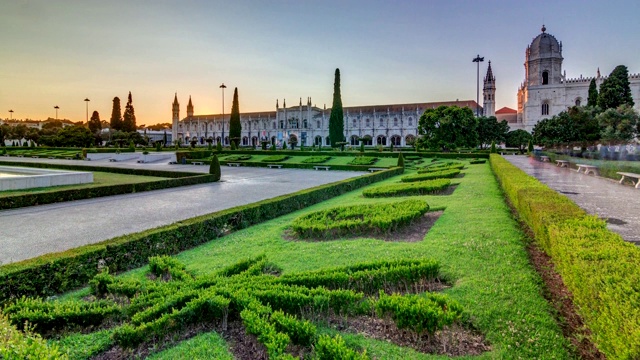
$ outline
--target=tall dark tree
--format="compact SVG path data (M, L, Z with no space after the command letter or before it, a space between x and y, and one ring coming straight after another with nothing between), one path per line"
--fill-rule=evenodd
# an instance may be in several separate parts
M587 105L592 107L597 105L598 97L598 92L596 83L595 79L596 78L592 79L589 86L588 95L588 100Z
M600 125L601 131L602 141L609 143L629 143L634 137L636 135L639 117L637 112L631 107L626 104L615 109L608 109L603 112L598 114L596 118Z
M478 143L478 136L476 119L471 109L467 107L463 108L456 106L441 106L435 109L427 109L419 119L418 132L420 136L416 141L417 146L421 148L436 149L442 151L450 151L460 147L476 147Z
M239 106L237 86L234 91L232 106L230 117L229 130L229 138L232 143L234 143L236 148L238 147L241 135L242 127L241 127Z
M122 130L126 132L136 132L136 120L134 108L132 104L132 97L131 92L129 92L128 99L125 109L123 122L122 125Z
M89 129L93 134L98 133L102 130L102 126L99 114L96 110L95 112L94 110L88 124Z
M338 68L335 71L333 102L329 122L329 135L331 146L336 147L336 142L343 142L345 138L344 135L344 119L340 88L340 72Z
M505 141L506 134L509 132L509 126L506 120L498 122L495 116L487 117L482 116L477 118L477 123L478 141L481 148L484 149L488 147L492 142L500 143Z
M611 108L615 109L621 105L627 105L633 108L634 102L631 93L627 67L623 65L618 65L612 72L607 79L604 80L600 87L600 91L598 97L598 105L603 111Z
M118 131L122 130L122 120L120 100L118 97L114 97L113 102L112 112L110 122L110 127L111 131Z

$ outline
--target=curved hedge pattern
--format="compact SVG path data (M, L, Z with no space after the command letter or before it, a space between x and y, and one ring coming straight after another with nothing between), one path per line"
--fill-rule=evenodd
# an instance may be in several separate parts
M627 243L617 234L607 229L604 221L592 216L587 216L585 212L565 196L558 193L522 171L500 156L491 154L490 164L507 196L522 220L532 229L536 240L553 261L565 284L572 294L577 310L592 333L592 342L610 359L640 359L640 273L640 249L634 245Z
M460 173L460 169L450 169L452 170L432 171L434 172L421 173L405 176L401 178L401 182L415 182L428 180L448 178L452 178L456 176Z
M433 179L435 180L430 180L406 183L399 183L383 185L363 190L363 196L368 198L398 196L412 196L432 194L443 190L447 188L451 185L451 181L448 179Z
M386 204L372 204L333 208L315 212L299 217L292 222L292 230L299 236L305 238L315 237L324 238L347 235L371 233L383 233L393 231L398 227L407 224L426 213L429 209L428 204L421 200L408 200L404 201Z

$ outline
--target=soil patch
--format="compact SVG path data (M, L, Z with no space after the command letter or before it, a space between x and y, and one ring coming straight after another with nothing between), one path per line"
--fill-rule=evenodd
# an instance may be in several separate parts
M390 233L374 233L362 235L345 236L342 238L351 239L360 239L364 237L376 239L384 241L417 242L422 241L429 230L443 213L443 211L436 211L432 212L428 212L414 221L409 225L401 227ZM283 238L290 241L308 241L312 242L317 241L330 241L333 239L321 238L310 238L300 239L295 233L289 229L284 231Z
M452 356L479 355L491 349L480 333L457 325L448 327L431 335L418 336L412 332L398 329L391 319L381 319L370 317L360 316L346 319L339 317L329 318L329 326L339 331L348 332L362 335L369 338L391 342L399 346L412 348L422 353Z

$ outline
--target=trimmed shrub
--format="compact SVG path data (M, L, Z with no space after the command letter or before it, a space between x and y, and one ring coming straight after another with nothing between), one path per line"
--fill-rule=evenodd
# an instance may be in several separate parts
M38 334L32 332L32 328L28 327L23 333L10 323L6 316L0 313L0 358L5 359L31 359L54 360L65 360L69 358L67 354L62 353L56 345L48 345L46 341Z
M252 156L250 155L228 155L230 156L226 156L221 160L228 162L239 161L243 161L250 160Z
M261 160L263 162L280 162L284 161L290 157L286 155L271 155L273 156L269 156Z
M332 158L329 156L311 156L313 157L309 157L301 161L303 163L307 163L316 164L323 163L327 161Z
M371 198L376 197L405 196L414 196L432 194L443 190L449 187L452 182L448 179L437 179L432 180L404 183L388 184L366 189L363 192L363 196Z
M223 149L222 144L221 142L217 142L216 146L216 150L218 153L222 152Z
M349 164L354 165L371 165L377 162L378 158L376 157L368 157L360 156L362 157L357 157L352 160Z
M497 153L497 151L495 141L493 141L491 142L490 153L493 154Z
M337 335L333 338L327 335L321 335L318 340L314 349L315 353L315 359L320 360L366 360L371 359L366 355L366 351L360 354L348 347L340 335Z
M220 164L218 160L217 155L214 154L210 164L209 172L213 177L213 181L219 181L221 177L221 171Z
M400 153L398 157L398 161L397 166L399 167L403 167L405 166L404 159L402 153Z
M484 159L474 159L469 161L469 164L485 164L486 162L486 160Z
M456 176L461 172L457 169L452 169L450 170L435 171L424 173L420 173L412 175L405 176L401 178L401 182L415 182L428 180L448 178L452 178Z
M299 217L293 221L291 227L298 236L305 238L313 237L322 238L330 238L347 235L371 233L387 233L393 231L400 226L406 225L427 212L429 208L428 204L421 200L408 200L387 204L372 204L333 208L315 212Z

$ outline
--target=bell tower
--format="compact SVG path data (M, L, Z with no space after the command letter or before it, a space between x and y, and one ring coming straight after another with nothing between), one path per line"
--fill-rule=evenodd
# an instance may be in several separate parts
M489 60L488 65L487 73L484 79L483 92L484 101L483 104L484 116L488 117L495 116L495 95L496 89L495 82L495 78L492 71L491 64Z
M174 101L172 105L172 111L173 115L172 118L172 141L174 141L178 140L178 136L179 116L179 104L177 98L177 92L174 97Z

